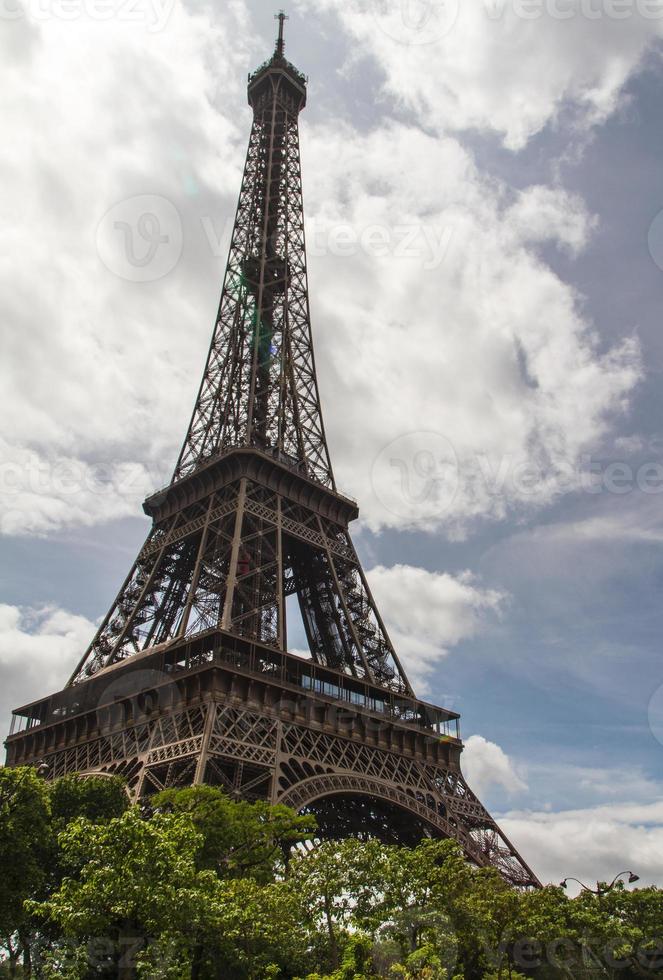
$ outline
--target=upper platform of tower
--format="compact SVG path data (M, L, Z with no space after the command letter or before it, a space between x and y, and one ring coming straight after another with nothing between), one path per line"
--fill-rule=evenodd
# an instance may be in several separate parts
M279 21L279 32L273 56L248 76L248 101L255 111L275 97L286 98L299 113L306 103L306 76L287 60L284 55L285 44L284 39L284 22L288 17L282 12L276 16Z

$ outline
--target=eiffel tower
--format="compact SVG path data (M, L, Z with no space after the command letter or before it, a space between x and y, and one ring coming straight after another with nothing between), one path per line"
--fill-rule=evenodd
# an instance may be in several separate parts
M170 484L144 502L153 526L107 616L63 691L16 710L6 744L8 766L38 764L53 778L70 773L113 773L122 775L136 800L167 787L204 783L220 786L234 798L265 799L316 815L321 838L372 834L389 843L412 844L427 836L456 838L475 866L495 866L514 886L535 887L540 883L465 782L460 766L459 715L417 699L394 649L374 601L347 528L358 515L357 504L336 489L323 427L310 326L298 128L298 117L306 102L306 79L284 56L284 17L281 13L274 56L249 76L248 95L253 121L224 282L210 350L189 428ZM310 652L308 657L288 652L286 612L289 598L298 605Z

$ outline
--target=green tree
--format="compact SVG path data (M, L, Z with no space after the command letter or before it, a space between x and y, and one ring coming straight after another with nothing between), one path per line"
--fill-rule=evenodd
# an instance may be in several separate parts
M44 977L80 978L93 976L215 980L259 980L271 968L275 976L291 976L303 966L309 938L299 919L299 905L287 881L266 880L273 870L274 826L279 840L292 832L294 814L282 807L265 830L262 810L237 805L233 823L245 822L241 849L244 877L235 863L226 879L219 875L218 837L202 833L210 816L191 809L174 807L168 812L155 812L145 820L136 806L102 824L83 817L70 821L59 836L61 859L69 873L52 895L33 909L47 927L56 927L61 938L45 957ZM211 807L213 828L218 829L219 800ZM223 799L223 807L236 806ZM209 802L212 794L200 794Z
M262 882L268 882L287 865L291 848L294 844L311 838L315 830L315 819L309 816L299 816L291 809L282 805L272 806L265 802L232 801L219 789L204 785L181 789L170 789L157 794L151 802L156 811L187 815L202 837L202 845L198 857L199 868L214 870L220 878L249 877Z
M570 952L568 959L575 958L575 970L578 976L594 976L598 973L607 978L619 977L625 979L640 976L655 977L663 975L663 893L655 888L626 890L620 882L615 888L599 895L585 891L567 903L567 926L564 935L576 943L575 957Z
M577 950L573 943L558 942L570 936L569 915L570 903L562 888L550 886L545 888L528 892L521 896L520 909L519 935L511 946L509 959L519 970L537 971L537 975L546 975L549 970L554 976L558 975L555 962L564 963L573 949L572 959L577 960ZM547 963L548 957L553 962Z
M30 977L32 969L32 951L35 935L35 925L31 915L25 906L26 900L39 900L45 896L49 862L54 853L55 842L51 832L49 795L47 786L32 768L0 769L0 881L0 935L8 952L10 976L16 975L18 959L23 959L23 976Z
M403 964L396 964L391 968L390 977L399 978L403 980L447 980L448 974L434 948L427 944L410 953Z
M99 975L103 975L104 966L116 977L154 976L155 959L160 960L163 977L186 976L194 950L214 928L221 897L218 878L212 872L197 870L196 859L203 840L188 815L158 814L149 820L143 820L134 806L121 816L100 824L83 817L70 822L59 838L63 858L76 873L64 880L58 890L33 910L46 921L56 925L64 938L84 946L101 937L110 944L96 964Z
M290 882L299 903L301 919L313 934L320 930L317 948L325 969L333 971L338 969L349 928L360 928L371 919L370 910L383 882L383 847L376 841L362 842L352 837L343 841L327 841L320 844L310 853L301 853L292 861Z
M0 770L0 865L4 887L0 894L0 922L8 955L0 975L48 980L86 980L111 977L153 980L285 980L308 975L309 980L529 980L634 980L639 977L663 977L663 893L656 888L603 890L599 896L586 891L571 901L559 887L523 893L509 886L494 869L470 867L455 841L426 840L413 849L354 839L321 843L310 851L292 846L314 835L313 821L286 808L232 801L218 789L205 786L164 792L153 798L151 808L130 807L120 780L67 778L46 784L31 770Z
M622 888L611 893L612 900L617 907L613 914L619 914L624 930L623 935L628 941L622 948L611 948L610 952L612 960L616 961L617 967L626 959L633 972L642 977L663 976L663 890L653 887L629 891Z
M472 881L472 871L467 864L458 845L451 840L425 840L417 848L391 847L385 849L386 862L383 867L383 880L378 888L381 897L370 915L361 923L365 929L371 924L373 930L396 941L404 958L424 946L434 950L446 967L454 966L458 952L458 931L461 901L468 892Z
M455 918L461 946L460 956L467 974L481 976L483 972L495 972L497 976L507 976L514 971L513 955L514 945L527 932L523 911L524 895L507 884L494 868L482 868L473 872L471 886L459 902L459 913Z
M261 885L251 878L227 880L220 885L223 898L219 905L216 922L215 941L207 946L204 952L205 962L199 973L201 977L223 980L261 980L266 977L291 977L304 969L310 957L310 934L299 916L299 907L289 882L277 882Z
M307 974L306 980L373 980L380 975L373 970L372 943L371 938L363 934L355 934L349 938L345 946L340 966L333 973L322 976L318 973Z
M55 780L50 786L51 813L54 826L58 830L63 829L69 822L78 817L84 817L94 822L102 822L121 816L128 808L130 804L124 781L118 777L97 775L82 777L78 775L69 775Z

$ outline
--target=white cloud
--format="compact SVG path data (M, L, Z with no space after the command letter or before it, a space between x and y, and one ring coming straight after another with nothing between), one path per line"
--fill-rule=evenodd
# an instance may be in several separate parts
M560 521L517 532L498 544L489 554L489 564L507 566L516 576L519 571L529 579L536 570L537 578L546 579L558 577L567 578L569 566L578 567L580 562L593 566L592 580L599 581L629 567L634 559L632 547L645 544L658 545L663 544L663 518L660 494L650 495L638 492L636 488L627 496L605 494L600 497L590 496L579 519ZM532 561L538 563L538 570L533 568Z
M648 449L648 445L645 439L641 435L634 434L626 436L619 436L614 439L614 449L616 453L620 453L628 456L640 453Z
M514 203L505 214L505 222L513 224L513 234L520 243L530 242L537 243L552 242L566 247L571 254L577 254L587 243L589 231L596 225L596 220L588 216L584 203L579 197L567 193L559 189L535 184L521 192Z
M3 252L0 329L4 354L0 374L3 397L3 466L0 470L0 505L5 513L4 532L31 533L121 516L137 503L120 490L114 502L88 487L98 481L100 465L121 483L127 467L172 471L178 441L183 438L214 315L214 297L220 291L221 259L212 253L202 221L209 217L218 235L233 210L248 127L237 125L246 61L241 30L231 30L245 15L243 4L233 3L209 15L189 13L176 1L164 30L152 31L139 19L116 16L101 23L85 17L34 16L33 4L22 18L4 22L3 35L11 34L23 57L4 59L0 71L0 106L7 138L0 161L0 179L8 190L3 206ZM141 201L146 192L180 222L185 252L171 273L148 283L132 281L143 269L103 250L104 215L120 201ZM78 486L59 492L52 473L68 468L78 472ZM138 260L150 244L135 237ZM16 488L16 463L25 470Z
M305 165L318 176L307 199L314 252L311 265L318 317L316 335L327 425L340 483L358 498L370 527L443 527L459 535L477 518L501 519L512 510L533 510L580 486L579 459L605 435L640 377L639 348L634 338L601 352L596 332L583 316L577 296L531 249L546 235L565 248L580 248L593 223L578 201L559 191L535 187L514 196L498 183L484 179L458 141L433 137L396 123L361 135L327 128L306 132ZM453 459L455 484L440 495L429 490L439 477L441 442L445 442ZM338 228L349 228L358 238L353 245L338 246Z
M612 16L613 4L607 1L588 4L582 0L561 3L551 0L522 4L512 0L481 0L471 3L449 0L443 4L374 0L301 0L300 7L334 11L357 44L353 52L354 61L369 53L384 73L384 88L397 104L418 115L421 122L442 132L471 128L498 133L510 149L518 149L547 124L557 120L565 109L580 130L605 120L618 106L624 83L641 62L647 48L662 36L661 15L641 16L646 4L632 2L624 16ZM523 7L531 16L518 16Z
M516 770L512 761L499 745L478 735L472 735L465 741L462 759L462 769L471 787L480 797L491 787L500 786L510 794L527 791L527 783Z
M516 775L526 781L526 790L517 802L511 802L511 806L522 805L534 811L562 811L569 808L591 808L601 804L629 802L646 804L663 797L663 783L649 774L643 766L638 764L632 765L628 769L598 765L595 761L601 758L600 753L592 752L593 764L582 764L574 761L576 751L573 747L562 755L556 755L554 745L547 748L539 746L535 752L526 752L526 758L508 759ZM465 754L462 762L465 769Z
M500 826L544 883L557 883L567 876L578 877L590 886L599 880L610 881L620 870L631 869L641 877L642 883L663 886L663 786L636 765L629 771L573 763L541 762L534 758L529 759L526 768L521 760L509 757L501 747L476 734L465 740L462 768L470 786L485 801L499 787L523 803L535 801L533 809L512 810L502 815L492 811ZM574 886L570 885L569 894L575 894Z
M498 591L481 589L471 572L465 572L456 578L446 573L435 573L407 565L396 565L389 568L377 565L366 575L399 657L411 681L422 691L426 690L428 676L450 648L474 636L499 615L507 597Z
M661 786L637 766L628 771L617 771L608 768L566 765L558 767L559 780L565 779L577 782L578 793L586 793L604 801L613 800L622 800L648 802L658 797L661 792Z
M133 512L139 491L115 499L91 489L101 460L114 487L126 471L137 475L140 488L166 479L189 416L212 324L225 257L223 242L233 213L250 121L243 89L248 54L232 24L247 23L244 3L234 3L208 17L176 2L163 30L154 32L114 19L102 25L85 20L21 20L8 26L24 33L23 57L2 62L0 96L8 134L0 178L10 191L5 208L0 318L4 356L0 371L7 470L0 471L4 533L48 533L58 528L107 520ZM581 453L609 429L614 414L624 410L641 370L635 340L603 351L572 290L543 263L536 250L543 240L577 252L590 236L593 222L580 201L557 188L535 187L516 193L481 174L458 140L430 135L413 125L380 123L366 136L335 119L330 124L303 127L304 182L308 209L314 325L327 425L340 484L357 496L370 527L441 527L460 536L476 518L502 519L512 508L539 508L576 484L568 476ZM132 273L126 255L109 251L105 224L148 194L178 224L168 239L183 250L173 269L154 281L137 283L112 272ZM398 483L373 487L370 467L398 436L410 439L408 451L427 464L430 432L450 440L460 467L458 487L442 508L436 494L403 496ZM82 485L63 492L51 478L35 492L30 474L74 468ZM465 59L490 58L490 34L478 48L460 34ZM443 79L441 62L416 57L423 73ZM486 76L482 100L511 98ZM350 255L337 236L347 228L361 239ZM521 48L520 34L506 32L501 43ZM131 99L118 90L117 78L130 79ZM26 469L16 490L13 469L17 460ZM394 482L401 477L386 458L387 476ZM395 508L382 497L401 493ZM396 45L407 62L413 52Z
M52 606L47 606L36 609L0 604L0 669L2 677L2 688L0 696L0 716L3 730L8 730L11 710L32 700L37 696L44 696L63 687L95 632L95 625L86 618Z
M631 869L641 877L643 884L663 885L663 785L636 764L629 770L557 761L541 761L535 757L528 759L526 769L520 759L512 759L499 747L477 735L467 740L461 763L470 786L481 796L485 793L490 798L492 787L500 786L529 808L515 809L501 815L492 810L499 824L543 882L557 883L567 876L575 876L591 886L598 880L610 881L620 870ZM574 886L570 885L568 894L575 894Z
M76 456L31 449L10 444L0 437L0 505L0 534L44 534L71 524L88 525L140 513L141 503L154 488L164 484L169 474L155 465L149 468L140 463L108 460L95 463Z
M615 874L625 869L632 870L642 878L641 884L663 885L663 799L652 803L616 804L559 812L511 812L500 818L500 825L543 881L556 883L568 876L575 876L591 886L598 880L611 881Z

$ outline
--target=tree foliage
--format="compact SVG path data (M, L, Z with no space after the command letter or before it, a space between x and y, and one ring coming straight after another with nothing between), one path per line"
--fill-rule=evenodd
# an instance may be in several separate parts
M216 788L201 786L159 793L146 807L131 806L122 783L114 779L69 777L46 784L32 769L0 770L0 925L5 954L0 975L70 980L119 977L123 980L337 980L558 980L663 978L663 893L655 888L615 889L571 899L558 887L523 893L508 886L493 869L476 869L466 862L457 844L448 840L426 840L412 849L353 839L310 844L316 830L311 820L281 806L233 801Z
M152 802L154 810L188 815L203 837L198 856L199 867L215 871L221 878L250 877L261 882L270 881L288 858L292 845L312 837L315 830L315 822L311 817L299 816L287 807L270 805L261 801L250 803L243 801L233 802L213 787L202 785L183 789L168 789L155 796Z
M2 883L0 890L0 932L8 953L10 968L15 970L19 956L25 953L25 966L29 969L29 952L33 933L31 918L25 903L45 897L49 866L56 845L51 830L51 815L48 789L32 768L0 769L0 879Z

